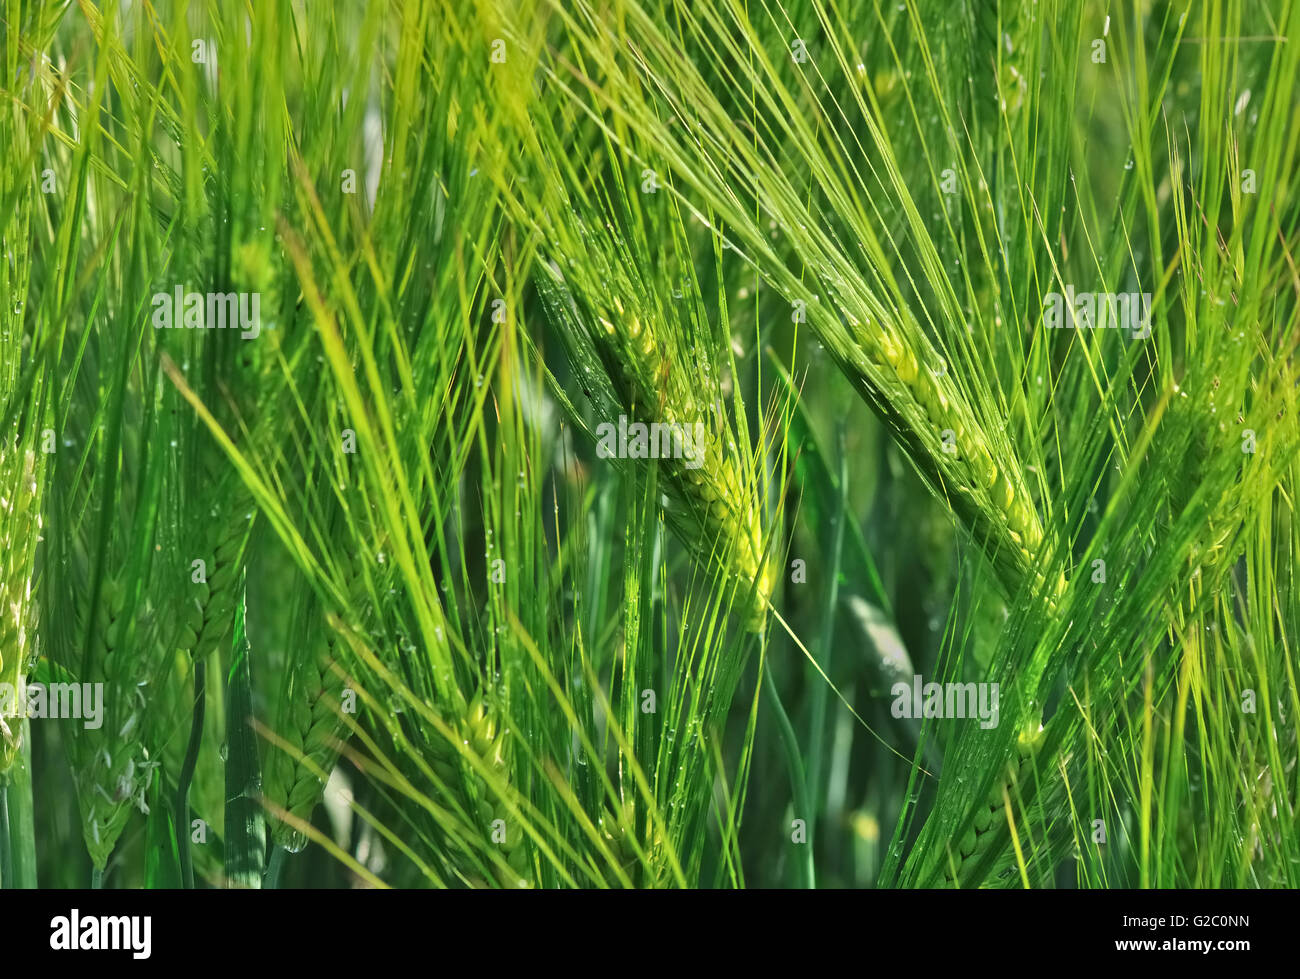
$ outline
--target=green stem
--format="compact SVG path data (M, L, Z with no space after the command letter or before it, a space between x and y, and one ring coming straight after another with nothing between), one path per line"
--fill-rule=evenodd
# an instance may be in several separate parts
M226 887L261 888L264 874L266 857L266 836L261 795L261 778L256 737L252 725L253 716L251 664L251 648L246 631L245 593L241 587L239 608L235 623L234 646L236 659L227 676L226 717L227 756L225 774L226 793L224 845Z
M796 818L803 818L806 826L810 826L810 810L803 766L795 732L780 700L770 671L765 661L762 666L764 690L771 702L776 716L787 760L796 809ZM815 887L815 876L813 856L813 838L810 831L804 845L804 858L802 863L804 887L811 889Z
M92 866L90 889L97 890L103 889L103 881L104 873L103 869L96 866Z
M30 722L24 718L21 747L9 774L8 798L10 824L9 851L12 880L6 886L18 889L35 889L37 885L37 866L35 844L35 824L32 780Z
M183 886L188 889L194 888L194 881L190 847L189 791L195 770L203 732L206 698L206 668L203 660L196 660L194 667L194 703L192 724L188 746L179 777L175 804L176 820L175 830L177 847L182 873Z
M832 530L830 574L821 626L819 647L821 672L828 677L832 676L832 659L836 616L838 607L838 591L847 509L848 455L842 424L837 429L837 448L840 461L837 502ZM826 718L829 690L829 683L819 675L811 678L812 686L811 730L808 771L808 783L811 787L814 805L806 817L810 839L814 834L815 828L826 793L823 786L823 745L826 733Z
M10 821L8 796L10 791L7 779L0 786L0 888L6 888L11 887L12 864L10 842Z
M277 889L280 884L280 879L288 853L285 848L278 844L274 846L268 862L263 885L264 889Z

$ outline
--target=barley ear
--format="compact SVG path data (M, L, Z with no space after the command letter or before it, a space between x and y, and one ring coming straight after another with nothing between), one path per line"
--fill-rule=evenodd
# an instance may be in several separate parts
M848 327L825 316L809 318L824 344L864 399L879 415L933 492L950 506L993 565L1005 589L1013 595L1023 584L1044 578L1036 563L1045 533L1021 466L1004 437L984 426L955 382L952 370L937 371L928 366L942 360L922 331L908 323L879 320L867 323L850 320ZM1047 592L1059 594L1059 582L1053 582Z
M1006 828L1006 808L1005 797L1016 798L1015 788L1022 786L1027 793L1030 783L1034 759L1044 743L1045 733L1041 724L1031 724L1022 732L1017 741L1015 758L1007 763L1004 774L996 783L988 798L978 807L970 827L962 838L954 842L949 851L941 857L945 880L953 887L964 881L964 872L989 850L995 840L1006 837L1000 832Z
M267 761L263 790L267 799L299 820L308 822L323 796L328 777L338 758L340 741L345 737L347 726L342 717L342 704L346 683L335 658L339 645L336 639L327 639L318 646L316 654L308 657L293 671L281 697L281 713L276 733L286 744L274 747ZM300 850L306 842L301 832L282 819L274 819L271 834L276 844L292 852Z
M36 605L31 589L36 547L41 527L38 492L43 467L33 450L0 450L0 518L11 530L10 542L0 560L0 683L6 684L5 690L16 691L33 665L35 646L33 639L36 620ZM21 706L14 698L13 713L0 716L0 779L9 770L21 746L22 729Z
M323 797L328 778L339 757L341 745L346 738L348 727L343 715L347 680L340 658L347 648L336 632L325 625L322 636L311 652L296 659L290 666L281 691L275 733L285 744L273 746L264 771L263 794L273 805L306 823ZM372 604L366 589L366 582L354 560L344 563L346 591L352 611L364 620L372 618ZM282 818L272 818L272 835L276 844L293 853L305 846L303 834Z
M234 619L239 600L239 588L246 550L253 524L253 504L250 497L240 493L233 504L224 502L211 508L216 536L197 534L191 535L191 549L203 557L207 571L205 581L191 581L181 612L178 645L196 660L206 659L210 653L228 643L233 635ZM208 542L205 547L199 540Z
M694 446L694 459L674 457L658 460L667 519L681 540L703 563L717 568L736 585L738 599L746 600L746 626L754 632L764 629L774 578L766 542L758 480L749 456L741 451L740 441L748 435L742 421L730 418L713 369L696 369L680 330L664 318L636 284L627 281L611 268L603 292L612 287L624 297L607 304L591 290L576 295L556 270L544 266L538 286L564 341L574 369L590 394L596 424L616 424L621 415L646 425L661 423L704 434L703 446ZM647 464L615 458L611 463L627 470ZM587 424L566 398L561 398L581 427Z
M92 672L82 680L102 678L110 696L121 694L126 716L118 719L116 730L106 726L99 729L70 732L69 750L82 820L83 836L94 867L103 870L134 807L148 811L143 801L151 770L149 754L141 739L143 725L138 719L144 705L139 690L139 665L122 646L126 591L117 575L108 574L100 586L99 610L89 641L88 663ZM107 717L119 712L106 712Z

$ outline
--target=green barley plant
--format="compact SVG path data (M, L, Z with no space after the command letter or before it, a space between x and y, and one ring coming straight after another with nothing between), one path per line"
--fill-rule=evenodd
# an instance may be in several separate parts
M960 387L981 381L949 370L948 362L977 366L982 353L966 335L965 321L928 231L907 194L895 218L906 218L917 235L922 269L934 294L927 319L944 333L932 342L917 316L908 314L901 286L884 264L888 253L900 251L887 222L874 221L853 185L863 177L844 142L833 142L826 157L800 106L802 93L791 91L789 62L757 61L753 104L724 105L717 92L726 92L702 72L668 70L677 56L676 39L656 34L647 13L629 4L630 15L645 18L645 39L662 47L639 55L642 67L653 55L663 59L656 83L663 87L664 112L645 105L645 118L618 119L622 127L636 127L636 142L623 150L632 160L649 162L636 146L648 146L667 163L680 162L684 177L698 183L713 225L727 228L727 245L749 260L790 304L794 322L805 321L862 395L875 408L934 492L951 502L1014 590L1029 573L1044 532L1020 465L995 417L977 418L973 405L982 403ZM575 20L573 33L601 77L581 79L580 85L599 84L600 98L624 115L639 105L628 93L645 83L613 59L619 48L605 19ZM735 114L782 113L790 129L773 131L769 147L763 130L746 139L713 140L696 150L675 134L693 127L728 124ZM846 92L832 90L816 111L846 124L877 126L859 78L853 77ZM726 63L742 58L742 14L706 8L698 17L716 16L710 34L735 48L716 53ZM753 211L791 236L802 265L784 262ZM890 170L882 182L897 194L906 184L887 141L879 134L877 148L886 158L871 163ZM815 212L788 173L812 180L818 198ZM761 161L791 156L792 169L763 168ZM846 251L840 234L857 241L857 248ZM829 52L842 68L846 52Z
M167 463L168 426L156 414L159 373L144 371L137 352L143 332L122 329L115 340L110 333L87 337L78 361L61 372L69 388L101 392L107 416L65 415L50 485L50 532L45 571L50 597L43 622L53 680L81 685L80 700L100 703L102 713L93 726L70 724L64 736L77 791L85 842L95 874L101 875L132 811L148 812L147 795L159 763L158 725L151 722L151 694L160 686L167 664L158 621L171 611L153 598L166 587L150 542L157 522ZM91 405L100 399L86 394L74 402ZM88 697L87 688L102 692Z
M8 544L0 568L0 828L0 884L6 887L34 887L36 867L30 737L22 687L33 673L41 648L37 624L40 614L38 544L42 532L44 491L58 395L48 367L63 340L62 316L66 309L67 278L63 276L42 304L28 302L34 276L41 277L33 257L32 231L41 218L24 179L37 160L41 138L41 124L9 100L0 115L0 134L12 157L23 162L0 177L0 235L5 253L0 268L0 382L3 407L0 435L0 508ZM15 47L8 44L0 71L5 91L24 91L29 98L44 98L51 90L49 77L19 58ZM52 29L51 19L36 17L32 36L48 40ZM75 249L70 225L63 225L59 243L64 255Z
M301 611L294 619L301 633L313 637L285 672L273 730L283 740L282 750L269 753L263 791L268 802L300 821L307 822L322 799L330 773L339 756L346 733L344 701L348 681L343 669L339 637L320 620ZM272 831L273 841L287 852L300 850L307 840L291 821L279 820Z
M603 253L580 253L579 240L594 244L599 236L580 232L571 247L597 275L577 296L549 264L541 268L538 289L570 352L574 370L594 406L585 428L602 437L604 450L616 450L614 429L623 430L622 418L650 426L679 426L671 431L666 463L661 442L641 450L660 459L670 503L667 515L681 535L731 574L750 609L749 623L760 631L764 625L773 579L761 516L764 496L747 433L727 415L723 391L735 365L729 342L720 345L732 359L713 362L716 345L687 345L687 337L708 335L707 320L696 318L691 326L679 327L648 297L697 289L662 272L680 269L689 276L689 267L665 256L644 263L660 272L653 290L624 280L616 270L635 266L635 260L609 241ZM695 317L705 317L705 304L696 302ZM596 304L602 295L610 295L608 309Z
M1297 885L1298 385L1297 8L1293 1L733 0L190 4L0 3L0 533L0 887L1293 887ZM101 684L103 724L18 709L21 689Z

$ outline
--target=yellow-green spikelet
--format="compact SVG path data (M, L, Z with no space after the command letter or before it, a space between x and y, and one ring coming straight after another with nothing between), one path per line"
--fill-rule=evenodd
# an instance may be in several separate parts
M657 886L664 871L661 861L664 853L664 842L662 830L657 821L645 830L650 840L641 842L639 855L633 839L636 822L636 807L630 800L623 803L621 817L608 806L599 824L602 838L611 855L625 874L629 874L645 862L649 864L650 880L633 881L640 886Z
M889 325L879 323L826 337L828 349L849 354L840 358L855 383L877 401L876 393L884 388L885 399L898 413L894 432L918 465L946 490L949 501L990 558L1008 590L1013 592L1027 580L1041 581L1042 573L1034 562L1045 535L1018 461L996 447L1000 444L984 431L946 368L940 372L920 364L910 340ZM1055 581L1047 593L1059 595L1064 581Z
M531 883L530 847L524 844L524 831L507 813L498 811L495 797L484 778L462 759L461 753L444 740L429 745L430 765L446 790L457 798L471 822L471 838L477 835L483 839L485 852L498 847L507 862L508 870L490 864L496 884L504 888L529 887ZM502 727L495 712L485 701L480 690L470 699L465 714L452 726L459 734L463 747L481 761L503 775L510 770L510 732ZM461 855L448 854L453 863L463 866L465 874L473 880L475 873ZM505 824L504 843L493 840L494 824L499 818Z
M668 480L669 495L678 505L676 509L694 531L685 542L699 551L705 559L719 560L736 579L741 595L752 595L748 625L757 631L763 627L774 582L772 568L764 549L761 513L756 488L746 483L737 453L723 448L722 440L733 441L735 436L724 422L712 427L705 423L704 459L698 468L688 467L680 458L660 461ZM608 342L618 346L630 413L643 423L659 422L692 426L706 417L685 373L662 353L653 329L636 315L625 315L617 301L619 326L607 318L600 319Z
M497 882L502 888L530 887L530 846L523 845L523 829L505 813L498 813L486 780L467 766L463 766L469 781L468 787L477 801L475 808L478 824L488 835L489 845L499 846L505 854L509 870L494 867ZM475 756L503 774L509 770L509 732L502 727L496 714L478 693L471 700L461 726L463 742ZM505 841L498 844L491 840L491 827L498 817L505 823ZM442 776L449 772L447 762L457 754L448 747L448 752L442 760Z
M36 619L36 606L31 590L35 550L41 526L38 492L42 466L33 450L11 450L7 452L0 450L0 518L12 532L6 550L0 558L0 682L8 685L7 689L16 690L31 666L33 629ZM15 717L0 717L0 779L8 771L21 744L22 721Z

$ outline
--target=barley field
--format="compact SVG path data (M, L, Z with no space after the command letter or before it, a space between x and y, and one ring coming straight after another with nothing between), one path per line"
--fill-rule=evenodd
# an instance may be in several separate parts
M7 888L1293 888L1300 885L1300 516L1300 185L1300 3L1283 0L0 0L0 886Z

